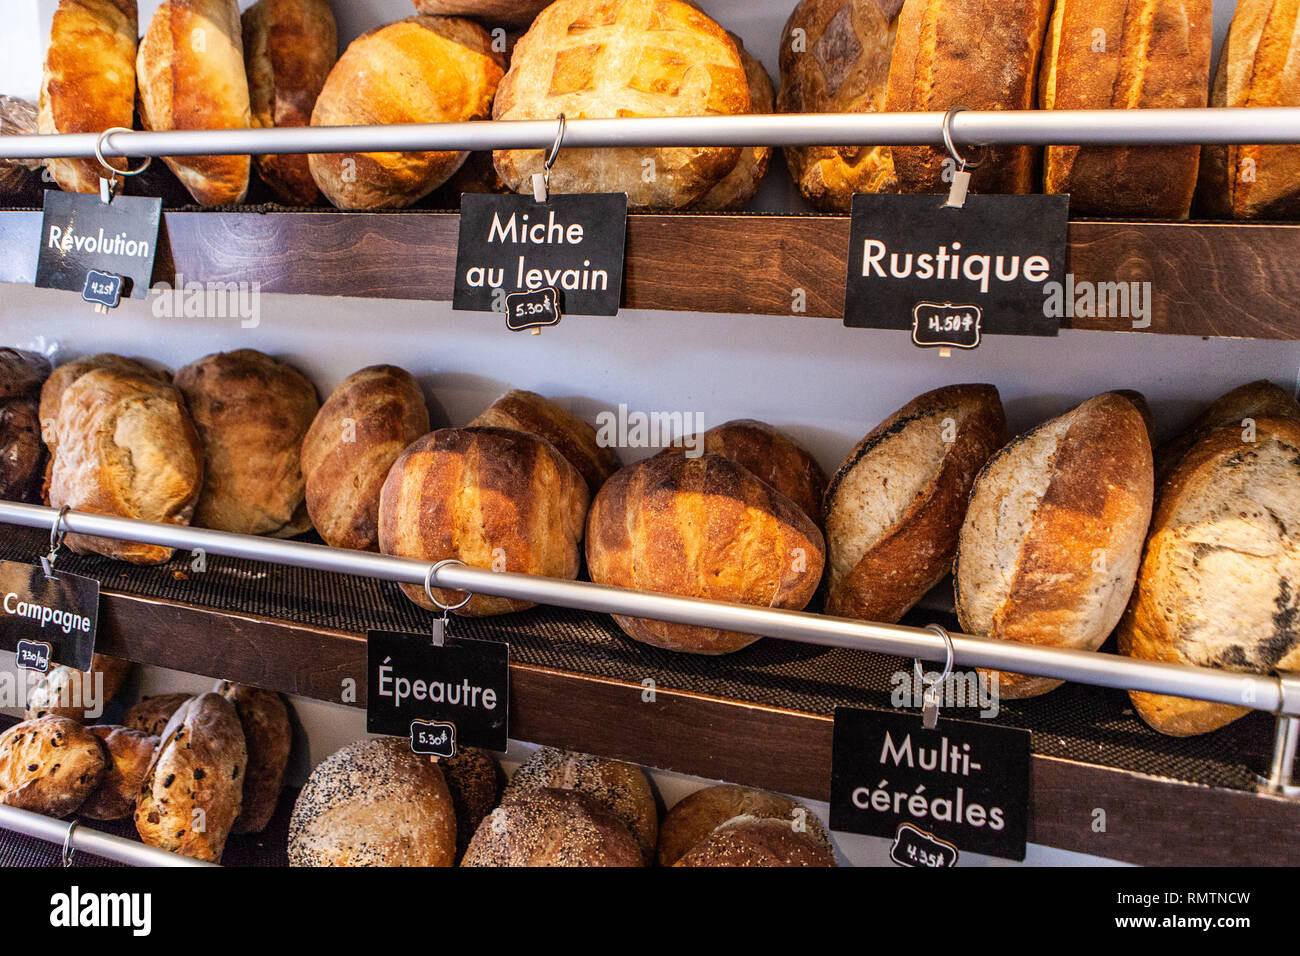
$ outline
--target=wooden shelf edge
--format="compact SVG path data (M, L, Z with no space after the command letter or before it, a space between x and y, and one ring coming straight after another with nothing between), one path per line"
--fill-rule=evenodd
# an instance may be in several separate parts
M655 688L652 701L641 684L517 663L511 665L511 736L519 740L597 753L669 771L760 787L825 802L829 796L832 718L666 688ZM1290 861L1300 855L1300 802L1248 792L1207 787L1133 772L1034 755L1029 840L1033 843L1145 865L1217 865ZM212 677L230 679L304 697L339 703L345 680L354 680L359 696L364 695L365 639L360 635L106 591L101 600L99 650L115 656ZM1270 859L1259 859L1265 846Z
M451 212L348 213L335 211L166 211L156 276L165 280L257 283L264 292L444 301L451 299L459 215ZM1132 319L1084 317L1063 320L1064 328L1203 336L1300 340L1300 314L1292 305L1300 296L1300 224L1083 221L1070 224L1067 266L1080 282L1151 282L1150 326L1134 330ZM844 215L709 214L629 215L624 308L632 309L834 318L842 318L849 222ZM37 210L0 211L0 281L30 284L34 279L41 213Z

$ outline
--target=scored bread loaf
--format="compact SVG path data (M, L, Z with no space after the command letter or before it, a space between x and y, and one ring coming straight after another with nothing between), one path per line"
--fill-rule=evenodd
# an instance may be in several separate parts
M47 460L46 446L43 441L39 415L39 398L42 385L52 372L49 361L39 353L0 347L0 500L5 500L39 503Z
M950 571L970 493L979 470L1006 440L1005 415L994 385L953 385L923 394L883 421L851 451L828 485L825 497L829 584L826 614L894 624Z
M699 789L681 800L666 815L661 826L657 852L657 864L662 867L671 866L723 825L739 817L754 819L774 819L790 826L794 832L805 832L810 839L823 846L830 860L834 859L827 833L819 820L806 808L783 796L755 788L726 784Z
M903 0L802 0L788 19L781 39L780 58L781 88L776 104L782 113L833 113L878 112L885 109L897 21ZM890 147L867 145L788 147L783 151L792 176L803 197L824 211L848 212L854 193L896 193L898 186Z
M672 865L681 867L833 867L837 865L829 846L816 839L805 830L801 831L790 820L741 815L718 826Z
M516 46L493 108L494 120L554 120L563 113L568 119L655 116L743 115L751 110L750 89L737 47L722 28L701 11L679 0L558 0L542 11ZM671 147L667 148L562 149L551 173L550 188L555 193L626 192L630 209L680 209L697 202L737 166L743 150L729 147ZM515 191L531 191L531 175L542 171L545 150L500 150L495 153L496 168L504 181Z
M515 389L501 396L470 423L470 427L494 427L511 429L534 435L547 441L578 470L586 482L589 491L593 496L605 481L621 467L618 458L609 446L601 442L595 428L558 405L533 392Z
M51 716L17 723L0 735L0 804L56 817L63 817L77 810L97 787L103 775L106 762L105 752L98 739L79 723L69 719Z
M236 0L164 0L153 15L139 46L136 69L139 91L139 111L145 130L245 129L250 126L250 101L242 47L240 16ZM163 158L198 204L216 206L243 202L251 178L249 156L173 156Z
M1147 429L1138 408L1126 397L1109 391L1086 401L1068 413L1037 426L996 453L978 475L960 534L954 572L957 614L964 632L1000 640L1095 651L1118 623L1132 590L1151 513L1153 488L1152 454ZM980 670L986 679L997 678L996 690L1005 700L1036 696L1060 686L1061 679Z
M1300 77L1294 64L1300 52L1300 6L1290 0L1238 0L1227 36L1221 49L1209 104L1215 107L1300 107ZM1202 153L1198 200L1208 215L1217 218L1293 219L1300 216L1300 145L1233 145L1206 145Z
M131 661L94 653L89 671L82 672L67 666L52 667L29 690L26 703L25 718L32 719L47 716L60 716L82 722L97 716L122 686L132 667Z
M673 454L655 456L623 469L606 482L593 502L588 520L586 554L590 576L595 583L769 607L803 609L815 594L823 570L825 550L821 532L796 504L743 467L720 455L706 454L696 458ZM631 638L659 647L699 654L721 654L738 650L760 639L757 635L615 615L615 621Z
M1212 0L1056 0L1041 63L1039 103L1044 110L1204 108L1208 102L1212 22ZM1089 216L1109 215L1167 219L1188 218L1198 173L1200 147L1195 145L1170 146L1049 146L1045 155L1044 193L1069 193L1071 212Z
M219 694L205 693L189 700L179 707L164 730L142 782L134 816L137 831L145 844L204 861L219 862L232 825L240 812L247 755L242 729L234 706Z
M309 126L314 104L338 55L337 27L328 0L259 0L242 14L243 51L249 88L251 123L254 128ZM305 154L257 155L253 162L260 176L282 202L299 205L315 204L319 194Z
M454 810L456 829L456 858L458 862L462 858L478 826L497 804L501 789L501 769L495 758L489 751L470 747L459 747L452 758L439 758L438 765L444 775Z
M392 464L406 447L429 431L429 414L421 388L409 373L392 365L367 366L347 377L322 404L303 440L301 458L306 507L312 522L326 543L333 547L378 551L378 517L380 492Z
M122 723L129 729L136 729L152 736L160 736L165 729L176 710L193 696L185 693L171 693L160 695L144 697L126 711Z
M39 134L101 133L115 127L130 129L133 125L136 88L135 63L137 49L138 19L136 0L60 0L51 20L51 30L45 58L38 119ZM96 159L51 158L45 162L48 172L62 190L96 194L104 170ZM115 158L108 162L117 169L126 169L125 159Z
M1213 401L1192 423L1187 429L1159 449L1156 459L1157 484L1190 448L1214 430L1233 424L1244 431L1254 421L1260 418L1300 418L1300 404L1292 393L1266 380L1257 380L1231 390Z
M205 463L205 482L193 519L195 526L236 533L291 537L310 529L301 464L302 442L319 408L315 388L295 367L254 350L245 349L210 355L178 370L175 381L187 401L200 437Z
M331 70L312 112L312 126L372 125L469 121L489 118L493 99L505 65L486 30L467 20L445 17L415 16L367 32L352 42ZM344 209L388 209L409 206L441 185L462 165L468 153L451 151L310 154L309 161L312 177L331 203Z
M992 5L984 0L906 0L899 15L886 101L889 112L946 111L958 105L974 110L1027 110L1035 107L1038 71L1051 0L1000 0ZM972 171L971 190L988 193L1029 193L1037 187L1040 152L1036 146L999 146L980 153L963 153L981 164ZM944 167L952 164L945 150L926 146L897 146L891 150L901 190L922 193L947 192Z
M154 752L160 741L159 737L116 725L94 725L87 729L102 742L106 757L104 773L98 786L78 809L79 815L96 820L115 820L124 819L132 815L142 785Z
M475 18L485 23L510 27L525 27L532 21L538 12L548 5L552 0L414 0L415 9L422 14L445 16L463 16Z
M536 788L523 791L500 805L483 820L472 838L461 865L468 867L639 867L645 865L642 849L622 821L588 794L572 789Z
M443 428L417 440L394 462L380 494L379 537L381 552L431 562L456 558L469 566L567 579L576 578L589 495L581 474L548 442L522 432L499 428ZM457 613L471 617L507 613L532 607L531 602L476 594ZM427 610L435 609L420 585L401 585L408 597ZM459 592L435 588L433 593L444 606L456 605L464 598Z
M279 694L243 684L220 680L212 690L234 705L244 736L247 755L247 766L244 775L240 814L232 825L232 833L260 833L265 829L275 811L279 798L290 753L292 734L287 706Z
M1119 652L1137 658L1260 674L1300 669L1300 467L1300 419L1260 417L1248 438L1237 423L1209 432L1188 450L1164 480L1132 600L1118 631ZM1135 709L1152 728L1177 737L1211 732L1248 713L1249 708L1132 691Z
M756 194L769 166L772 150L764 145L744 148L736 166L696 202L693 208L700 211L742 211ZM750 113L762 115L771 114L775 111L775 92L771 78L762 63L745 49L742 39L728 30L728 35L736 45L745 73L750 95Z
M65 391L80 377L90 371L103 368L142 376L169 384L172 378L167 372L154 369L139 360L110 353L101 353L66 363L53 369L41 388L39 410L42 433L51 455L57 451L57 436L55 427Z
M320 763L313 771L298 796L289 824L288 855L290 866L345 867L382 866L453 866L456 849L456 825L452 799L440 767L428 758L413 754L406 740L390 737L363 739L343 747Z

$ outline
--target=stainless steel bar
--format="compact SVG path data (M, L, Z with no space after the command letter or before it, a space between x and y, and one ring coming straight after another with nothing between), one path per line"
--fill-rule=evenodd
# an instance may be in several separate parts
M1300 107L1267 108L1167 109L1071 111L966 111L956 114L951 125L957 146L982 144L1069 145L1251 143L1300 144ZM292 127L260 129L112 133L103 140L105 156L175 156L205 154L258 154L361 151L477 150L550 147L555 140L556 121L534 120L340 127ZM912 113L802 114L570 120L562 144L567 148L777 145L942 145L942 112ZM0 136L0 158L93 157L98 134Z
M1300 740L1300 719L1289 716L1279 716L1277 725L1270 771L1265 787L1268 792L1291 794L1300 789L1294 782L1294 771L1297 752L1297 745Z
M927 629L869 623L802 612L748 606L513 573L504 573L453 565L439 569L433 580L437 586L600 612L726 629L805 643L857 649L934 661L943 661L947 650L942 639ZM1278 678L1131 659L1108 654L1052 648L952 634L955 663L1051 677L1101 686L1174 695L1282 713L1300 714L1300 698L1284 701ZM422 585L432 562L187 527L73 512L64 517L63 526L69 531L286 565ZM0 522L43 528L52 527L57 509L0 501Z
M141 843L102 832L79 824L73 833L71 844L73 850L139 867L205 867L216 865L145 845ZM0 805L0 827L40 839L60 847L64 844L70 821L60 820L17 808Z

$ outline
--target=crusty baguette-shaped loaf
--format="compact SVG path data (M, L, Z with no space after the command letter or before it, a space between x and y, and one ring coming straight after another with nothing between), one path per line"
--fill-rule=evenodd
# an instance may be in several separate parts
M661 826L657 854L657 864L662 867L673 865L718 828L738 817L781 820L788 825L802 828L810 838L823 845L833 861L833 856L828 835L821 823L810 811L784 796L754 788L725 784L698 790L679 801L665 817Z
M250 127L250 101L242 48L240 17L236 0L165 0L155 12L139 46L136 71L138 77L140 116L146 130L242 129ZM219 206L240 203L246 196L250 174L249 156L186 156L163 158L199 205Z
M148 521L188 525L194 512L204 477L202 448L181 394L174 386L143 375L97 368L79 377L62 392L54 433L56 440L48 496L51 506ZM64 543L76 553L95 553L139 564L158 564L171 558L171 548L68 533Z
M152 736L160 736L176 711L183 704L190 700L192 695L184 693L171 693L145 697L129 708L123 718L123 724L130 729L136 729Z
M15 398L25 398L39 395L42 386L51 374L51 364L47 358L39 353L5 347L0 349L0 401Z
M457 18L414 16L365 33L352 42L331 70L312 113L312 126L376 125L467 121L489 118L493 99L504 70L504 58L493 49L490 34L473 22ZM465 151L310 154L310 172L323 193L336 207L348 209L398 209L414 203L444 183L465 162Z
M595 429L588 423L537 393L521 390L511 390L499 398L470 423L470 427L486 426L512 429L534 435L549 442L580 472L587 484L590 494L594 495L605 481L622 466L610 445L602 444Z
M442 428L414 442L394 463L381 492L379 534L381 552L427 561L458 559L469 566L568 579L577 575L589 495L581 475L549 442L519 431L497 428ZM526 609L532 603L476 593L457 613L469 616L493 615ZM405 594L422 607L434 610L421 585L402 585ZM445 607L459 603L465 596L459 592L435 588L434 594Z
M301 464L302 442L320 407L315 388L296 368L253 349L212 354L178 370L175 380L189 406L201 441L205 463L205 482L193 519L196 526L236 533L290 537L310 529Z
M821 532L796 504L743 467L719 455L707 454L694 458L673 454L659 455L622 469L605 484L593 503L588 520L586 554L591 579L597 583L768 607L803 609L815 593L824 565L825 548ZM659 647L699 654L721 654L739 650L759 639L757 635L615 615L615 622L632 638Z
M1300 107L1300 6L1292 0L1238 0L1229 32L1221 48L1209 105L1216 107ZM1294 219L1300 216L1300 145L1205 145L1202 156L1198 199L1207 214L1216 218Z
M518 28L527 26L541 10L549 4L552 0L414 0L415 9L422 14L445 16L463 16L475 18L487 24Z
M259 0L242 15L243 50L249 87L251 122L254 128L309 126L314 104L338 55L337 27L328 0ZM315 204L320 194L311 174L306 154L268 154L255 157L254 163L259 175L284 203L298 205Z
M1186 430L1159 449L1156 458L1156 477L1158 485L1189 449L1212 431L1231 425L1246 429L1249 421L1261 418L1300 418L1300 404L1292 393L1266 380L1257 380L1231 390L1213 401L1192 423Z
M54 666L29 689L26 704L25 719L34 719L47 716L57 716L83 722L98 716L86 714L93 708L101 711L122 686L132 667L131 661L94 653L89 671L81 672L67 666Z
M1208 103L1212 21L1212 0L1056 0L1040 67L1039 102L1043 109L1127 109L1204 108ZM1164 147L1101 147L1051 146L1046 149L1044 193L1069 193L1071 212L1089 216L1120 216L1167 219L1187 219L1197 180L1200 150L1196 144Z
M692 207L700 211L742 211L756 194L769 166L772 150L764 145L744 148L735 167ZM728 31L728 35L734 42L740 55L750 93L750 112L762 115L775 112L775 92L771 78L760 61L746 50L740 37Z
M640 846L647 866L652 861L658 837L658 811L653 792L644 773L634 765L594 755L547 747L537 750L517 768L502 796L502 801L509 801L530 790L549 788L580 791L591 797L621 820Z
M234 705L244 735L247 754L247 767L244 777L241 810L232 827L232 833L260 833L265 829L273 814L279 799L292 741L292 734L287 706L279 694L242 684L221 680L212 690Z
M456 848L456 827L452 799L441 769L428 758L413 754L406 740L388 737L362 739L335 752L312 771L295 804L289 825L288 852L290 866L345 867L386 866L453 866Z
M540 13L513 52L510 69L502 81L493 110L494 120L553 120L562 113L569 119L651 116L741 115L750 112L750 91L739 52L724 30L700 10L678 0L557 0ZM737 148L676 147L657 149L562 149L551 173L550 189L556 193L625 192L631 209L682 209L696 202L736 167L743 151ZM531 191L531 174L542 171L545 150L502 150L495 153L496 168L505 182L515 191Z
M55 368L49 374L41 388L39 410L42 433L52 456L57 450L57 436L55 427L65 390L84 374L100 367L143 376L170 384L172 379L169 373L151 368L139 360L110 353L102 353L65 363Z
M780 50L781 89L777 101L778 111L786 113L876 112L884 110L901 0L802 0L786 23ZM890 147L865 145L861 146L787 147L784 152L793 179L803 196L821 210L848 212L854 193L889 193L898 189Z
M1260 417L1256 422L1253 441L1244 441L1241 427L1234 424L1210 432L1192 447L1174 467L1162 487L1133 598L1118 631L1119 653L1138 658L1260 674L1300 669L1300 483L1300 419ZM1187 736L1213 731L1248 713L1248 708L1132 691L1134 707L1150 726L1169 735Z
M102 778L106 761L105 753L98 739L79 723L59 716L18 722L0 735L0 804L56 817L63 817L77 810L96 788Z
M800 830L792 820L778 818L741 815L719 825L672 865L682 867L836 867L837 863L828 843L818 839L807 829Z
M143 781L134 815L137 831L145 844L204 861L219 862L232 826L240 811L247 759L243 732L234 706L219 694L207 693L190 699L174 713L163 733Z
M429 414L421 388L409 373L390 364L366 367L347 377L323 403L306 434L301 449L307 511L316 529L329 546L359 550L378 551L378 518L380 491L393 463L406 447L429 431Z
M536 788L523 791L506 800L482 821L470 843L461 865L468 867L639 867L645 865L641 847L621 820L587 793L572 789Z
M43 134L100 133L112 127L132 128L135 102L135 65L138 31L136 0L61 0L53 14L41 89L37 131ZM64 190L96 194L103 169L96 159L51 158L45 165L56 183ZM115 158L108 162L119 169L127 168L123 159Z
M989 385L957 385L926 392L883 421L852 450L828 485L825 502L829 576L828 614L894 624L950 571L970 493L979 470L1006 440L1005 416L996 387Z
M1133 588L1152 509L1153 469L1149 436L1140 412L1130 400L1111 391L1092 398L1066 414L1039 425L995 454L978 476L960 534L954 574L958 617L964 632L996 639L1084 650L1097 650L1118 622ZM1060 686L1061 680L995 671L1000 695L1007 699L1037 696Z
M456 825L456 860L460 861L479 825L498 803L501 791L502 770L491 752L479 748L459 747L452 758L439 758L438 765L443 773L453 805Z
M100 740L107 755L104 772L100 784L78 810L79 815L96 820L117 820L132 816L147 770L161 738L117 725L94 725L87 729Z
M1029 110L1036 105L1036 82L1051 0L906 0L899 16L886 102L888 111L944 111L959 105L974 110ZM1037 147L1006 146L990 148L986 154L968 147L961 151L964 157L981 162L972 171L971 190L988 193L1029 193L1037 187L1040 151ZM949 184L942 180L947 151L924 146L905 146L892 148L896 174L902 191L926 193L946 192Z

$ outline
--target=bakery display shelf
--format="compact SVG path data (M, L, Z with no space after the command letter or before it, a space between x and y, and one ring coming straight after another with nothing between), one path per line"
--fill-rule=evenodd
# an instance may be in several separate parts
M246 207L237 210L165 211L155 275L158 281L259 283L262 292L379 298L451 300L459 223L458 213L421 210L381 213ZM1300 340L1300 313L1291 306L1300 296L1300 225L1201 222L1077 221L1070 224L1067 267L1078 282L1151 282L1150 333ZM630 309L791 316L796 290L801 288L806 311L792 317L842 318L850 218L826 214L629 214L623 307ZM41 215L37 210L0 211L0 281L27 284L34 282ZM1114 317L1064 317L1063 328L1133 332L1132 320ZM476 319L496 324L497 318L482 313Z
M594 752L667 770L742 783L820 800L828 799L832 719L835 706L889 708L893 674L912 669L910 661L878 654L768 639L724 658L671 653L630 641L607 616L557 608L539 608L519 614L483 619L454 619L453 634L508 640L512 653L511 735L518 739ZM1137 863L1229 863L1267 843L1274 863L1300 854L1300 802L1256 792L1256 773L1267 768L1274 721L1258 712L1214 734L1184 740L1155 734L1134 715L1124 692L1069 684L1035 701L1005 702L995 722L1031 730L1033 754L1030 841ZM328 701L339 701L350 677L364 705L365 630L379 628L424 633L432 620L389 582L209 555L203 573L191 571L187 555L160 567L133 567L98 557L61 555L60 568L97 577L103 583L99 649L116 656ZM28 561L48 543L47 531L6 527L0 557ZM1106 811L1106 831L1093 832L1097 808Z

